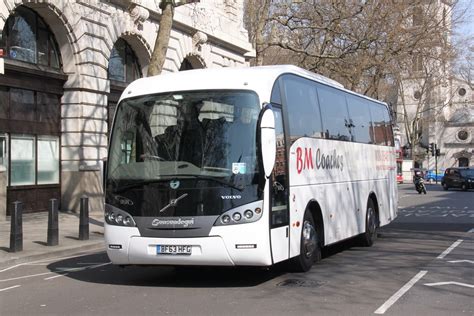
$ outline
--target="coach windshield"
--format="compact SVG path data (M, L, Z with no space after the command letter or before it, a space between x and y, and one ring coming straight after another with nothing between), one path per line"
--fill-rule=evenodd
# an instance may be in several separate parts
M256 138L257 123L259 111L259 100L255 93L247 91L195 91L142 96L123 100L118 106L111 137L108 166L106 203L113 204L136 216L184 216L217 215L228 209L257 200L258 172Z

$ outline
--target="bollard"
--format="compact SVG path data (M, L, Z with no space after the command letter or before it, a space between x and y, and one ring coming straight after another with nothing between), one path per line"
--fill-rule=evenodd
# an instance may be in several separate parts
M58 200L56 199L50 199L48 217L47 245L50 246L54 246L58 245L58 237L59 233L58 226Z
M22 219L23 203L19 201L13 202L14 208L11 215L11 221L10 244L10 252L17 252L23 250L23 242L22 223Z
M80 214L79 235L79 240L88 240L89 238L89 200L87 196L82 196L80 200Z

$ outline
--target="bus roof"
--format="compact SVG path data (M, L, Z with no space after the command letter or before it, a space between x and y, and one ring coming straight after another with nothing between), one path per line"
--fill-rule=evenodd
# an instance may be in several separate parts
M261 98L260 102L269 102L271 91L276 80L281 74L294 74L306 78L355 94L355 92L345 89L343 85L336 81L293 65L271 65L273 66L209 68L191 70L169 73L165 73L157 76L142 78L131 83L124 91L120 99L122 99L144 95L171 92L199 90L249 90L256 91Z

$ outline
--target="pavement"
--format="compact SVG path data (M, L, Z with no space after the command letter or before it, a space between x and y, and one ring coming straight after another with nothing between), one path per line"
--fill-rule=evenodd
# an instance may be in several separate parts
M89 213L89 240L79 240L79 213L69 212L58 212L58 228L59 234L57 246L47 246L47 239L48 212L44 212L28 214L23 214L23 250L16 252L10 252L10 237L11 227L10 216L0 221L0 268L23 263L38 261L52 257L71 255L78 252L105 250L104 243L104 221L102 212L94 211Z

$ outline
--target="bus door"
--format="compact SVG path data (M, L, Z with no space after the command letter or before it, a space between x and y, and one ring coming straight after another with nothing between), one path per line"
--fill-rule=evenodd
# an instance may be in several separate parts
M271 244L272 258L274 263L289 259L289 213L288 200L289 190L287 170L287 156L286 149L281 108L273 107L275 120L276 146L276 159L274 168L270 180L270 190L271 212L270 220L271 238Z

